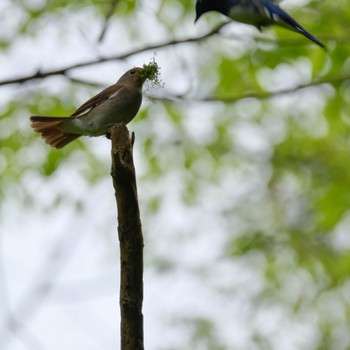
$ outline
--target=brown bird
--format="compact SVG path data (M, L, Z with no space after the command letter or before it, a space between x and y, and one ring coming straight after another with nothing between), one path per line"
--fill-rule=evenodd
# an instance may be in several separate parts
M58 149L63 147L69 143L82 135L91 136L99 136L107 134L108 130L114 125L121 122L127 124L135 117L141 105L142 99L142 86L146 79L149 78L147 71L143 68L137 67L129 70L113 85L107 88L87 101L68 117L58 117L34 115L30 117L31 121L31 125L36 132L40 133L47 144Z

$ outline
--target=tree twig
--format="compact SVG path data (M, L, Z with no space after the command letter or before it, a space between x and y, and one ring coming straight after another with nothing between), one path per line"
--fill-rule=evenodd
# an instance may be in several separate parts
M228 22L224 22L213 29L209 32L197 37L189 37L181 39L176 39L165 41L162 43L146 46L141 48L135 49L123 54L106 57L101 57L83 62L65 66L67 67L45 71L44 72L39 69L38 71L33 74L25 75L20 77L7 79L0 81L0 86L14 84L21 84L32 80L41 79L52 76L57 75L63 75L68 76L69 71L80 68L100 63L118 60L124 60L129 57L134 55L148 51L154 51L154 50L169 46L177 45L185 43L191 43L201 41L209 37L218 33Z
M166 94L161 96L149 95L146 96L151 100L170 102L220 102L229 104L246 99L250 98L260 100L262 101L283 95L286 95L294 93L304 89L329 85L336 86L350 80L350 76L344 76L340 77L329 77L308 82L308 83L298 85L290 88L273 91L254 91L246 93L234 95L220 96L211 95L205 96L191 96L189 97L185 94Z
M117 124L111 129L112 152L112 169L111 171L117 204L118 216L118 233L120 245L120 266L121 270L120 289L121 333L121 350L143 350L143 316L142 312L143 294L143 240L140 217L137 192L135 172L132 153L134 136L130 138L128 128L123 124Z
M110 21L111 18L119 1L120 0L112 0L110 6L108 13L106 14L104 23L100 34L98 38L98 42L102 42L104 38L108 28Z

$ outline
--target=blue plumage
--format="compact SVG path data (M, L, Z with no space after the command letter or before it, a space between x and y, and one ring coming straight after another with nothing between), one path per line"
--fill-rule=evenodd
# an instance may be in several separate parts
M271 0L196 0L196 22L202 14L211 11L216 11L236 21L253 25L260 29L263 27L273 25L278 25L297 32L301 34L323 48L326 49L325 45L318 39L310 33Z

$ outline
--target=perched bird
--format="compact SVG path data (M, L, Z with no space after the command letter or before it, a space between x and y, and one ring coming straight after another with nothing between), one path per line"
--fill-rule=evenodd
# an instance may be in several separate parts
M126 124L130 122L136 115L141 105L142 99L142 88L143 84L147 78L152 78L145 69L137 67L129 70L113 85L107 88L87 101L68 117L58 117L34 115L30 117L31 121L31 125L36 132L40 133L46 143L55 148L61 148L82 135L93 136L98 136L105 135L114 124L122 122Z
M263 27L275 24L299 33L303 35L318 45L325 49L327 48L325 46L320 40L315 37L299 24L290 16L278 6L271 0L196 0L196 15L195 22L205 13L211 11L216 11L228 17L233 20L244 23L253 25L260 30Z

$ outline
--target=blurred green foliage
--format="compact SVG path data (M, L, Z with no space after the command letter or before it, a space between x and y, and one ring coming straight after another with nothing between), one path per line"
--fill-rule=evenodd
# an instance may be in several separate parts
M320 336L312 349L349 349L350 341L344 340L342 347L335 347L337 331L350 327L350 299L344 294L349 293L350 259L349 217L350 199L350 34L350 1L310 1L306 8L291 11L305 27L328 44L330 51L326 53L297 34L280 29L268 31L268 37L258 33L255 40L238 39L232 27L194 46L187 64L162 68L183 77L195 77L196 81L187 101L168 102L158 98L155 104L145 104L135 123L145 127L137 134L136 145L141 151L144 163L139 188L148 183L154 183L174 172L183 185L181 197L185 207L198 206L203 201L210 201L210 197L203 197L208 187L220 188L221 182L235 179L232 186L237 186L237 178L242 180L242 188L247 188L240 198L225 203L218 213L227 223L227 240L223 259L239 259L252 265L257 257L265 257L255 268L261 270L265 278L264 292L257 296L255 303L270 303L289 310L291 319L300 317L309 312L315 316ZM108 155L102 160L83 139L76 141L61 151L49 149L29 127L28 114L69 115L80 102L79 89L87 88L72 82L70 89L61 95L48 94L44 91L20 93L21 98L11 97L0 106L0 172L2 184L0 190L1 200L5 202L12 189L27 172L36 171L42 178L53 176L62 163L75 164L75 153L86 164L84 174L92 184L108 177ZM62 11L69 11L72 16L87 7L96 12L96 20L103 21L111 6L111 1L71 0L42 1L36 8L26 1L13 2L23 16L12 36L0 38L0 47L4 52L11 49L21 37L38 35L31 26L45 16L58 17ZM163 0L159 2L117 1L112 22L134 16L139 9L160 21L162 30L171 41L194 17L194 1ZM192 348L225 349L214 333L216 328L210 320L194 319L189 321L193 327ZM288 284L297 274L306 274L310 282L295 300L288 299ZM347 317L341 322L334 316L328 317L321 305L330 295L338 301ZM206 112L213 116L207 122L211 130L210 135L199 137L193 126L200 122ZM272 340L252 330L251 340L260 349L272 349ZM150 217L158 212L162 205L162 194L151 194L147 203ZM155 115L160 117L170 136L164 140L153 119ZM219 17L209 14L200 20L209 28ZM129 20L130 36L134 35L138 24ZM40 156L31 158L22 152L31 148ZM214 102L201 101L204 91ZM279 93L299 86L304 88L288 93ZM15 86L14 91L25 90L28 86ZM140 34L140 46L148 46ZM192 105L201 107L200 112L194 112ZM265 147L253 146L258 139ZM345 243L338 244L340 237L345 238ZM170 46L163 50L178 50ZM248 100L245 95L257 96ZM192 119L192 128L186 123Z

